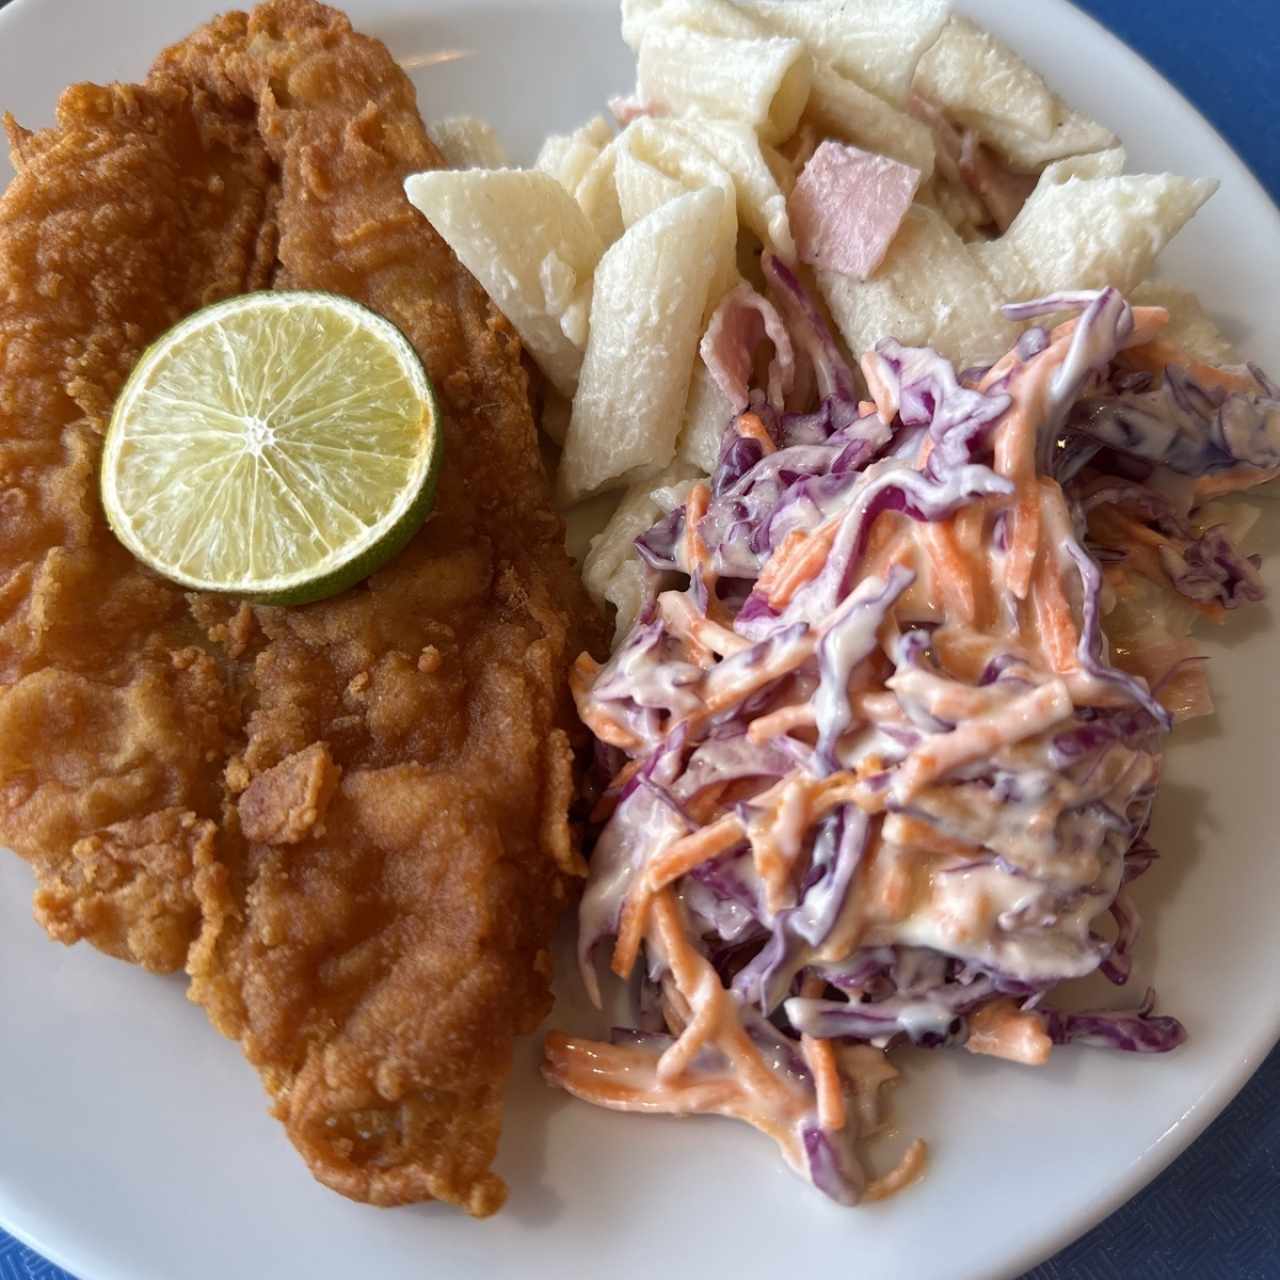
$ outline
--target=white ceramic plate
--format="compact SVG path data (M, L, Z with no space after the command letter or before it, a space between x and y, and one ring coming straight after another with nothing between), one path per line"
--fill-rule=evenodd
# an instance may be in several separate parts
M1232 652L1213 666L1220 713L1177 747L1154 832L1165 857L1137 889L1150 926L1144 941L1145 969L1157 971L1162 1006L1187 1022L1190 1044L1165 1059L1065 1050L1038 1072L958 1053L914 1056L896 1106L902 1132L926 1135L934 1153L926 1180L902 1196L852 1212L834 1207L781 1168L771 1143L730 1122L655 1120L597 1112L541 1085L532 1042L519 1058L498 1165L513 1187L507 1209L481 1224L439 1206L381 1212L349 1203L315 1185L267 1112L261 1088L233 1045L212 1034L176 979L163 982L82 948L54 947L29 918L29 873L13 858L0 860L0 1223L85 1280L468 1276L765 1277L783 1273L987 1280L1020 1272L1082 1232L1153 1177L1221 1110L1280 1034L1280 937L1273 926L1280 871L1272 840L1280 810L1273 726L1280 722L1272 617L1264 606L1224 633ZM968 0L966 7L1047 72L1068 98L1121 132L1136 166L1220 177L1223 189L1165 257L1165 273L1196 288L1252 356L1280 368L1280 216L1214 131L1143 62L1062 0ZM631 80L611 0L350 0L352 16L412 66L425 115L475 111L491 116L518 159L529 161L543 132L575 125ZM155 51L207 18L215 0L20 0L0 13L0 103L31 125L49 122L58 89L76 79L140 78ZM582 1026L570 974L558 1017ZM1280 589L1280 559L1271 560L1267 577Z

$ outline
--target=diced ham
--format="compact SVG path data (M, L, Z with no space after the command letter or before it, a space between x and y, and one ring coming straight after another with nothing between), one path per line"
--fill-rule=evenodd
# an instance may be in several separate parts
M768 373L769 403L780 410L795 380L795 356L789 332L774 306L744 282L725 296L713 315L701 343L700 354L715 381L738 414L748 407L756 353L762 341L768 339L774 350Z
M914 198L922 177L920 171L901 162L829 139L818 147L797 181L789 201L789 212L801 262L864 279L879 266Z

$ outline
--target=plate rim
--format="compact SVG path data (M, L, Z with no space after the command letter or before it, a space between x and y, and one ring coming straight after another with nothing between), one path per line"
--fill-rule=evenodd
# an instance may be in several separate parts
M1205 1087L1165 1129L1130 1161L1122 1175L1116 1175L1113 1185L1081 1205L1049 1235L1015 1250L997 1270L984 1273L985 1280L1013 1280L1079 1239L1124 1206L1171 1166L1222 1114L1280 1042L1280 1005L1278 1001L1270 1019L1261 1017L1256 1031L1239 1041L1230 1066ZM1271 226L1263 228L1263 239L1280 242L1280 196L1273 195L1213 121L1173 82L1139 51L1073 0L1051 0L1051 4L1084 20L1096 41L1107 42L1128 61L1130 68L1166 97L1172 97L1194 116L1214 140L1223 157L1223 175L1243 184L1267 211ZM3 1218L4 1203L0 1200L0 1229L53 1265L78 1275L77 1265L58 1242L44 1239L18 1222ZM45 14L53 4L65 11L74 10L77 0L10 0L0 11L0 40L10 35L17 22L26 21L38 8ZM210 11L251 7L252 0L223 0ZM556 4L557 0L528 0L532 3ZM960 0L954 8L961 13L968 7ZM430 11L430 0L420 9L424 16ZM344 0L329 0L341 7Z

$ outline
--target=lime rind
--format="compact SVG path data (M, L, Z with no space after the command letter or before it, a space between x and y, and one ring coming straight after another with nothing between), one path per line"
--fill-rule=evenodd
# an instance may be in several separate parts
M332 294L267 292L233 298L204 309L179 323L144 353L118 399L104 447L101 494L110 525L124 545L163 575L191 589L231 593L269 602L298 603L334 594L371 573L402 549L431 510L440 453L438 412L433 389L411 344L392 323L347 298Z

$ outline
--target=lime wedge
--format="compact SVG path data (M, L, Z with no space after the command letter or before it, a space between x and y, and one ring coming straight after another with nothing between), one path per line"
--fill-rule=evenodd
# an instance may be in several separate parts
M423 522L432 504L440 447L438 412L431 384L410 343L393 324L340 295L304 292L263 292L236 297L208 307L181 321L143 354L117 401L104 445L100 489L108 522L125 547L160 574L191 589L233 593L270 603L304 603L334 594L370 574L399 551Z

